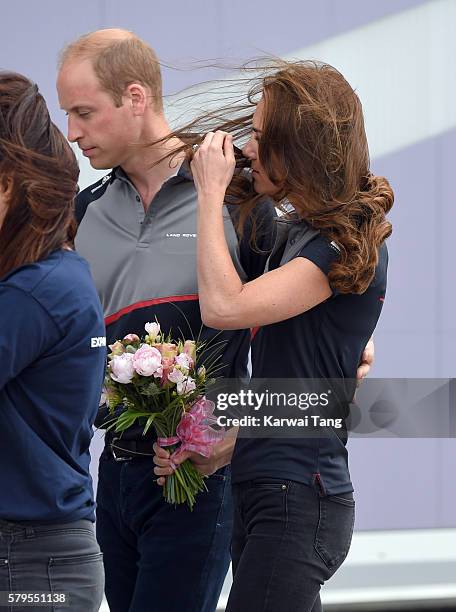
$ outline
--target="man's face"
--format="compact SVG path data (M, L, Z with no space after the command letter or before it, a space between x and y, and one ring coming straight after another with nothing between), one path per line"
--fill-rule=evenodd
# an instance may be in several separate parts
M130 99L126 97L122 99L122 107L116 107L110 94L103 90L93 69L90 60L71 60L64 64L58 75L57 88L60 106L66 112L68 119L68 138L70 142L76 142L93 167L97 169L108 169L118 165L123 165L131 153L129 145L140 140L140 127L138 119L133 112Z

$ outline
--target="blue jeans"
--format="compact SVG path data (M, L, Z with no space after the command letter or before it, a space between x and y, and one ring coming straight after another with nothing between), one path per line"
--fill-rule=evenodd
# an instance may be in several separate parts
M117 462L106 448L100 460L97 500L97 537L104 555L106 582L106 595L111 612L144 612L149 609L158 612L214 612L230 562L229 552L232 530L232 507L229 468L224 468L206 480L209 491L200 493L192 513L185 504L175 507L163 501L161 487L155 483L154 465L151 458L137 458L124 462Z
M0 520L0 592L41 594L46 596L45 603L54 597L55 604L39 605L40 612L98 612L103 596L103 569L102 556L95 538L93 522L86 520L81 520L69 523L41 525L34 526ZM15 605L13 606L0 606L1 609L13 612L30 612L34 607ZM58 604L59 595L64 593L69 595L69 605Z
M320 594L320 586L340 567L348 552L353 532L355 505L352 493L322 497L314 488L295 482L269 478L240 483L233 486L234 522L232 549L233 565L233 583L226 612L321 612Z

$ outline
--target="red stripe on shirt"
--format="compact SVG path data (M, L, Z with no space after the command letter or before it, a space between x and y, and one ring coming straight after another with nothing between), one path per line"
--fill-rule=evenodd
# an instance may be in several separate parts
M255 328L251 328L250 332L251 338L252 341L259 330L261 328L259 327L253 327Z
M141 308L171 302L194 301L198 301L198 294L191 294L193 295L172 296L162 297L139 302L125 307L117 312L112 314L105 318L105 325L107 326L115 322L124 315Z

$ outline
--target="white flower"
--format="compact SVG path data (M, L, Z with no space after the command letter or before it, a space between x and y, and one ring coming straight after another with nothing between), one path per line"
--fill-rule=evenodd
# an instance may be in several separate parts
M177 383L177 394L182 395L190 393L196 389L196 385L194 380L190 377L187 377L184 381Z
M185 379L185 377L182 371L178 369L174 368L170 371L168 375L168 379L170 382L178 384L183 382Z
M115 355L112 359L110 363L110 375L112 379L122 384L126 384L130 383L135 373L133 362L134 355L130 353L124 353L121 355Z
M193 361L191 357L185 353L180 353L175 359L175 363L179 366L184 370L188 371L193 365Z
M156 338L160 332L160 325L157 323L151 323L149 322L145 324L145 329L148 335L151 342L154 342Z

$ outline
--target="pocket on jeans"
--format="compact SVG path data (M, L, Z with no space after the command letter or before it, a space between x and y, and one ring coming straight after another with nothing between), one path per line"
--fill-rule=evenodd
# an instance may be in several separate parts
M79 564L98 562L103 560L103 553L99 552L80 555L62 557L56 557L50 558L49 563L50 567L57 566Z
M340 566L345 559L348 553L352 539L355 516L355 503L352 494L342 495L328 496L319 499L319 520L316 533L314 548L327 567L334 571Z
M284 491L288 490L288 483L284 480L273 478L259 478L259 479L252 480L250 484L253 489L268 491L284 492Z
M0 557L0 591L7 591L9 587L10 583L10 572L9 561L7 557Z
M48 568L51 593L67 593L70 605L54 604L53 612L73 610L83 610L87 612L94 612L98 610L102 602L104 587L103 554L98 552L88 554L54 557L50 558Z
M82 537L86 537L88 536L92 538L94 537L94 530L87 528L68 528L48 529L41 531L39 529L35 531L34 538L47 538L53 536L61 537L64 536L69 537L67 536L73 535Z

